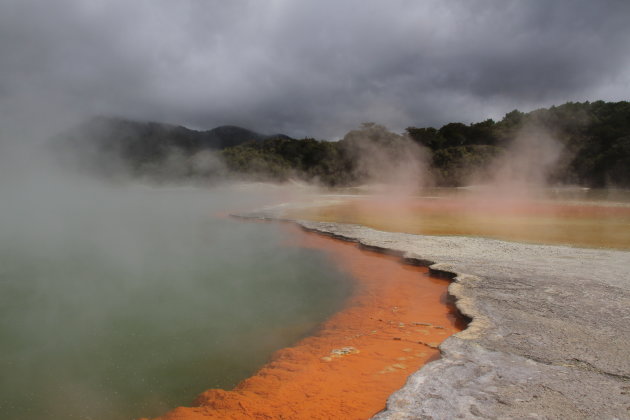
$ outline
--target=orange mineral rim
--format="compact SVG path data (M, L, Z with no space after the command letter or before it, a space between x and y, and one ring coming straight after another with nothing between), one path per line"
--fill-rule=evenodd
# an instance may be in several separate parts
M384 409L388 396L404 385L408 376L425 364L439 357L438 345L446 338L464 327L463 320L449 302L447 291L449 280L430 276L427 268L404 264L396 257L358 248L355 244L304 231L292 225L283 225L290 233L290 245L306 247L327 252L332 260L352 276L354 283L353 290L343 309L324 322L313 335L303 339L291 347L277 351L269 362L250 378L244 380L232 390L211 389L204 392L196 399L194 407L179 407L157 419L165 420L232 419L367 419Z

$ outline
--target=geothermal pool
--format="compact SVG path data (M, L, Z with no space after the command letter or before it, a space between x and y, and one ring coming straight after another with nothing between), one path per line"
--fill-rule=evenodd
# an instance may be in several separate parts
M1 202L0 285L0 418L13 420L52 419L127 419L161 414L178 405L188 405L200 393L209 388L230 388L256 371L276 350L294 343L339 309L349 291L349 275L333 265L321 250L287 246L287 233L277 225L243 222L213 215L240 195L203 189L97 188L88 187L59 199L39 200L37 207L22 207L29 195L24 190L17 193L22 199Z
M267 389L278 388L259 379L286 375L286 389L301 392L316 383L312 393L329 402L342 395L338 405L325 407L332 416L340 408L369 417L383 407L386 396L403 385L406 376L437 355L436 344L463 327L445 300L447 281L429 278L422 272L381 255L358 255L356 246L326 238L304 237L282 224L246 222L215 214L260 207L261 200L249 191L196 188L159 188L82 185L54 186L55 196L38 186L3 193L0 210L0 416L17 420L85 418L111 420L163 415L178 406L190 406L197 395L209 389L229 390L239 383L236 392L208 391L199 400L208 409L221 400L228 411L245 407L271 415L295 413L305 404L288 391L261 399L277 401L265 406L260 399ZM382 195L316 195L311 202L288 212L289 217L360 224L385 230L424 234L481 236L527 242L630 249L630 197L627 192L567 191L546 192L544 196L498 200L475 191L442 189L411 198ZM326 377L353 389L352 408L340 388L319 386ZM379 290L383 278L395 279L396 288ZM356 348L337 360L335 349ZM293 197L274 197L272 201L293 201ZM314 398L313 410L325 408ZM427 288L409 291L422 282ZM271 364L264 365L281 348ZM392 291L405 290L405 297Z
M325 199L315 198L310 205L287 211L287 217L317 221L358 224L385 231L432 235L450 235L477 236L511 241L601 248L630 249L630 191L620 190L552 189L534 191L526 195L494 190L446 188L427 190L418 195L405 197L382 194L348 194L341 196L331 195L326 199L336 201L332 204L327 204Z
M252 418L293 419L367 419L384 409L387 398L404 384L409 375L426 363L439 357L438 345L450 335L462 329L466 325L446 296L449 280L430 276L427 268L402 263L399 257L361 249L354 243L334 239L315 233L306 233L291 225L295 246L325 251L332 261L344 268L354 278L352 292L343 308L327 320L310 336L274 354L273 358L254 375L240 383L234 390L211 389L199 396L194 407L180 407L166 414L159 420L246 419Z

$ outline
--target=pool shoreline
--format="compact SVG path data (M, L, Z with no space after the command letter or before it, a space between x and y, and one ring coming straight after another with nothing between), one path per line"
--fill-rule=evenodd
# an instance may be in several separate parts
M630 317L630 286L628 279L630 253L621 251L580 249L558 246L521 244L480 238L422 236L378 231L363 226L297 221L307 228L352 240L369 247L389 248L454 279L448 291L457 298L456 304L461 313L472 319L467 329L448 338L440 347L442 358L425 366L411 376L405 386L389 398L387 410L374 418L389 419L480 417L491 418L539 416L545 418L626 418L630 412L629 384L630 378L630 358L627 353L630 343L630 329L624 320Z
M159 419L258 418L347 418L354 419L369 418L385 408L386 399L392 393L403 386L408 376L426 363L439 358L438 344L449 335L463 329L462 319L458 319L450 299L446 298L449 279L429 277L426 268L418 267L417 261L404 260L382 249L360 249L354 244L332 239L302 227L298 246L312 247L331 253L330 257L341 267L345 265L356 282L353 293L342 310L332 316L312 335L289 347L275 353L272 360L251 377L243 381L233 391L209 390L199 396L194 407L179 407ZM422 293L427 293L425 305L416 305L423 297ZM385 281L381 280L393 274L392 269L401 270ZM269 392L273 387L282 388L281 392ZM297 231L294 224L286 225Z
M440 345L441 358L426 365L410 376L404 387L390 396L386 409L374 419L455 418L481 417L486 418L630 418L630 327L626 320L630 318L630 252L611 249L593 249L554 245L530 244L475 237L420 235L380 231L359 225L307 221L288 218L286 214L293 206L286 204L242 215L251 218L291 221L309 230L355 242L364 247L390 250L453 279L448 292L456 298L456 305L460 312L473 320L466 329L450 337Z
M611 249L576 248L567 246L520 243L476 237L420 235L380 231L360 225L302 220L286 217L286 211L292 205L286 204L236 216L241 218L292 222L306 230L355 243L360 247L394 254L410 263L429 267L432 273L453 279L448 289L460 313L471 320L466 329L449 337L439 346L441 357L425 365L409 376L404 386L389 397L386 409L372 418L379 420L390 419L483 417L488 418L629 418L630 408L630 325L623 320L630 319L630 252Z

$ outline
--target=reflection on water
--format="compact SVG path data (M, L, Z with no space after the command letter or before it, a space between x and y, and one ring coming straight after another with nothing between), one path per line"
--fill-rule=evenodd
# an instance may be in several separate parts
M624 190L555 189L542 190L525 196L499 195L481 188L439 189L425 190L421 196L407 197L397 197L378 195L348 195L339 204L293 210L289 216L311 220L361 224L382 230L433 235L454 235L477 236L525 242L559 244L587 247L603 247L630 249L630 192Z

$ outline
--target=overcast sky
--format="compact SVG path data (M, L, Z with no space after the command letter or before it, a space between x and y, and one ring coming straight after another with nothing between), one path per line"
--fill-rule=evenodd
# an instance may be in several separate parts
M630 1L554 0L489 1L357 0L249 0L123 0L0 0L0 113L6 119L51 118L59 114L109 114L181 124L196 128L210 128L223 124L237 124L266 133L282 132L295 136L338 137L365 121L374 121L399 131L408 126L438 126L451 121L475 122L491 117L496 119L515 108L526 110L575 100L630 100Z

